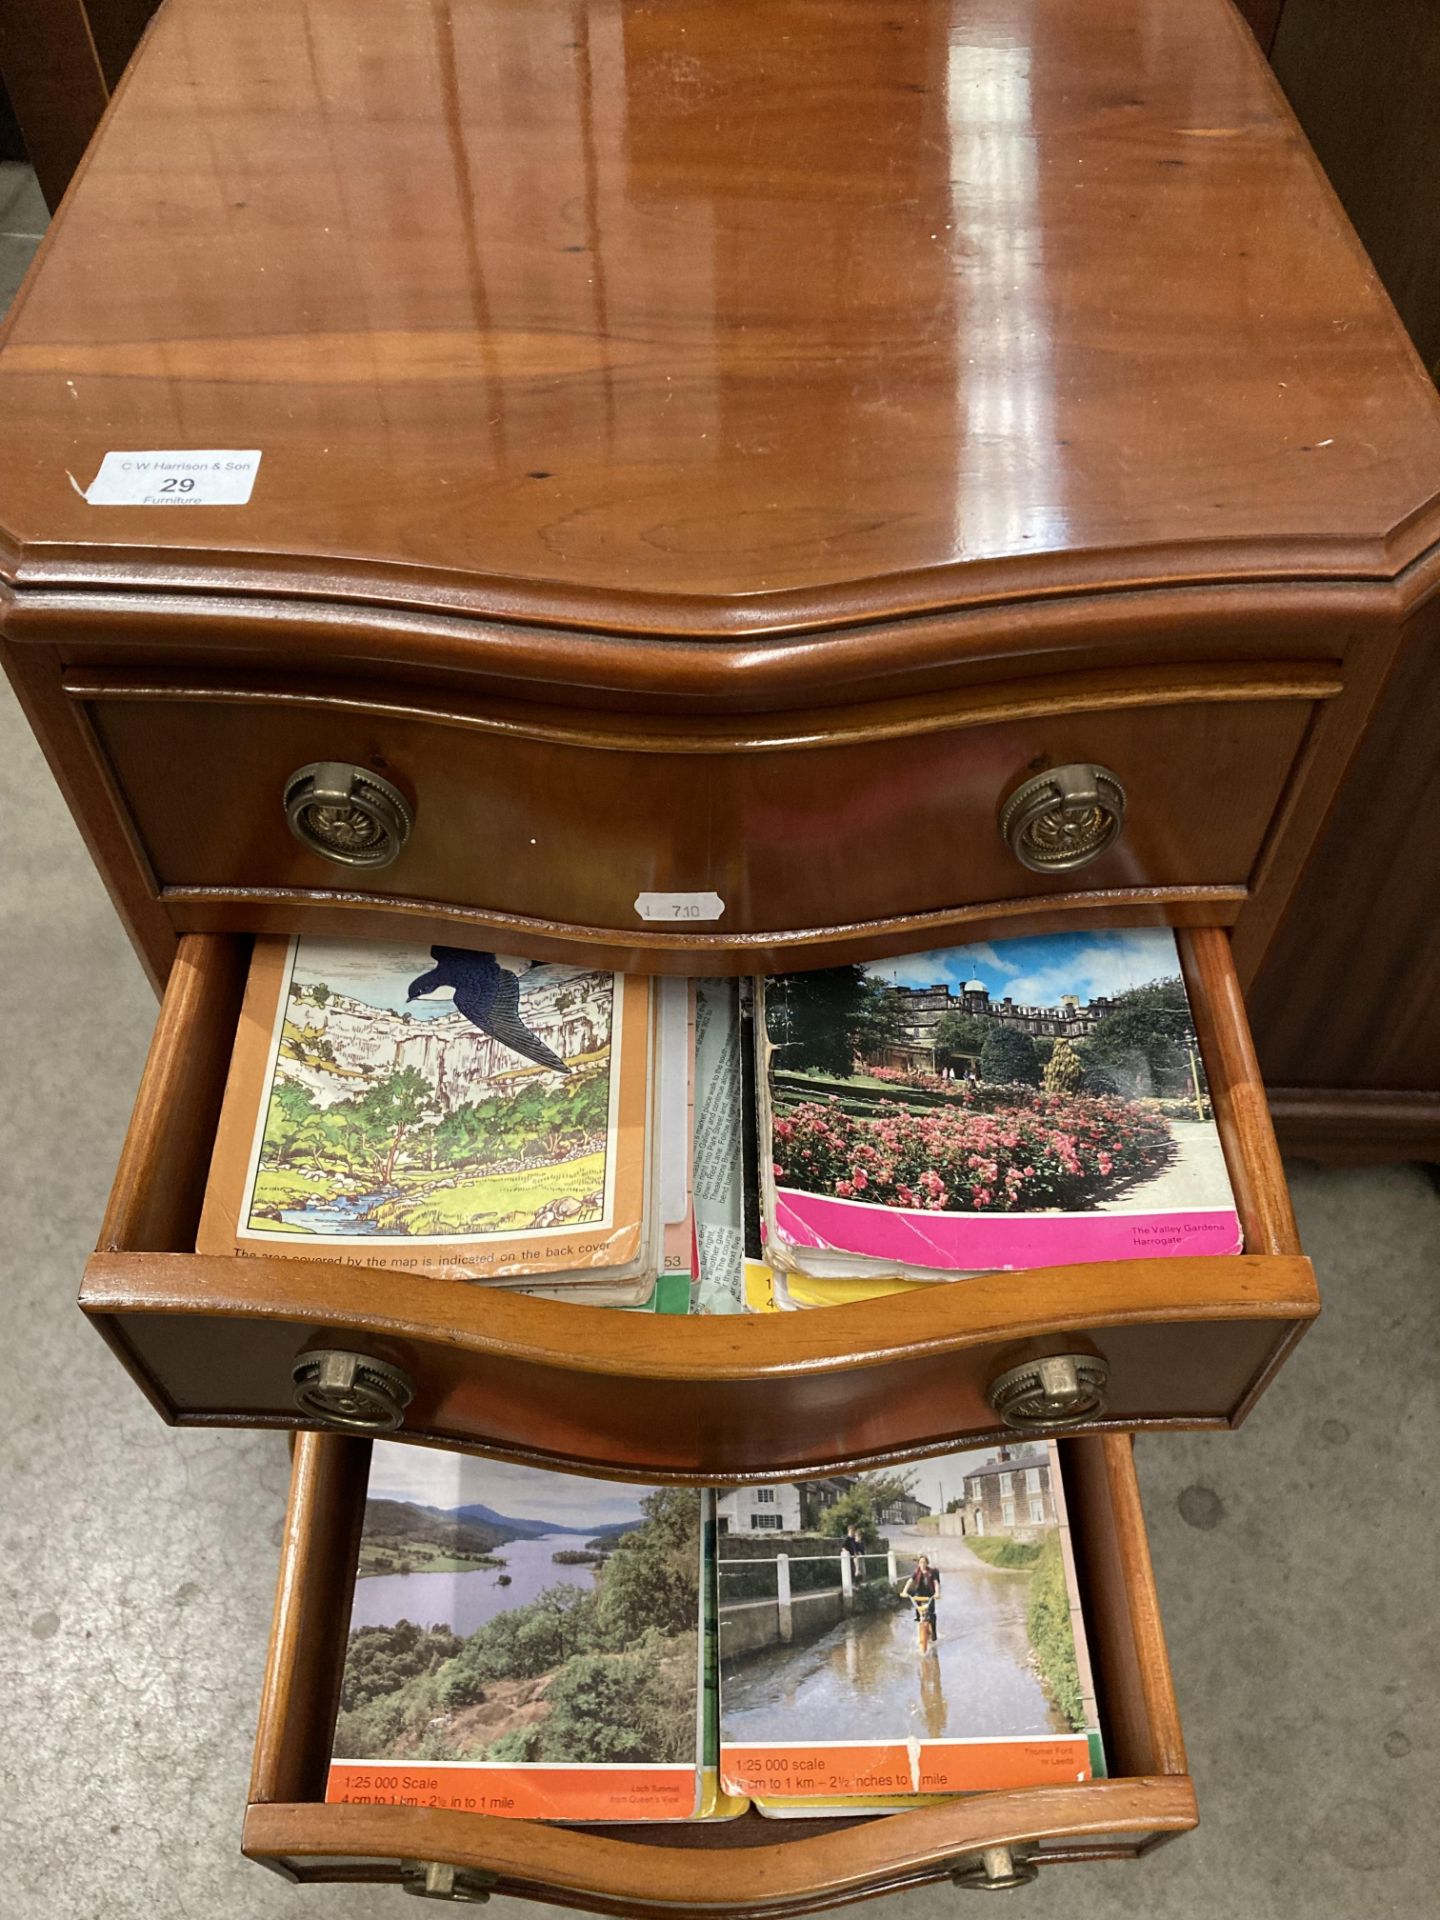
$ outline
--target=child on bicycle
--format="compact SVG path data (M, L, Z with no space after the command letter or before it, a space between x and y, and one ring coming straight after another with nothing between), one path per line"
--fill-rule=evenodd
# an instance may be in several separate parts
M917 1620L928 1612L931 1637L938 1638L937 1614L941 1583L939 1571L931 1567L928 1557L922 1554L917 1559L913 1573L906 1580L901 1589L902 1596L911 1600L913 1605L918 1598L929 1599L928 1610L915 1605Z

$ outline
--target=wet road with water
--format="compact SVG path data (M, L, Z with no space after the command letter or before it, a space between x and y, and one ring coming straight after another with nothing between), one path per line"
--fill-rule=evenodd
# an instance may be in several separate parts
M898 1530L891 1534L902 1579L922 1551L939 1567L942 1582L937 1641L931 1653L920 1655L912 1611L850 1616L813 1641L775 1647L722 1666L721 1707L723 1737L733 1742L931 1739L1047 1733L1066 1730L1030 1666L1026 1619L1029 1583L1026 1573L991 1569L977 1559L960 1538L918 1536ZM883 1563L871 1560L872 1577Z

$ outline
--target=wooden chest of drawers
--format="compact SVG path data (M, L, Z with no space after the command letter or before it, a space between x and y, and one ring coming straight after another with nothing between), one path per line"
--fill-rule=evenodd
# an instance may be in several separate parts
M773 23L813 60L813 104L777 147L771 54L724 4L684 23L696 92L665 87L681 22L666 9L601 8L577 31L561 7L320 8L308 81L298 78L296 0L226 16L206 0L176 0L149 39L12 316L1 361L0 551L6 660L154 975L165 976L179 933L309 928L440 932L675 971L826 960L1085 918L1233 925L1242 982L1262 955L1399 645L1432 601L1440 437L1434 398L1249 42L1217 1L1075 6L1042 27L993 0L972 16L923 0L878 23L857 0L802 4ZM1126 799L1124 833L1086 865L1023 867L998 830L1003 807L1028 778L1066 766L1106 770ZM390 783L414 825L389 865L338 865L287 833L283 800L296 773L319 763ZM168 508L91 503L104 457L179 446L259 455L247 503ZM495 62L519 64L515 109L456 117L447 92ZM655 923L635 903L655 893L705 901L707 918ZM357 87L355 61L384 65L398 118ZM380 209L363 246L347 207Z
M401 1880L418 1860L601 1911L797 1912L958 1872L1002 1879L1017 1847L1047 1861L1138 1851L1194 1819L1124 1432L1242 1419L1319 1305L1282 1181L1242 1004L1402 648L1433 628L1440 563L1440 407L1227 0L776 1L774 5L466 0L437 11L414 0L168 0L95 143L0 344L0 645L6 665L165 1006L83 1303L168 1420L299 1426L294 1368L322 1347L399 1367L414 1391L402 1436L601 1472L731 1483L910 1456L999 1434L989 1385L1015 1362L1076 1353L1109 1369L1067 1445L1120 1778L1057 1795L1000 1795L796 1840L744 1831L718 1867L675 1835L577 1836L510 1823L317 1805L364 1442L302 1440L246 1848L303 1878ZM1177 927L1246 1241L1242 1256L1003 1275L784 1323L690 1321L657 1334L593 1311L322 1263L199 1259L194 1234L250 935L281 930L435 939L654 972L721 973L828 964L1007 933L1150 922Z

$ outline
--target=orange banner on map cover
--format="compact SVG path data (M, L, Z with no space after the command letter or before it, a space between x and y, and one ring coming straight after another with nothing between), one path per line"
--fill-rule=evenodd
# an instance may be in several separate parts
M423 1760L379 1764L372 1760L332 1760L325 1788L325 1801L355 1807L443 1807L457 1813L493 1813L515 1820L690 1820L694 1815L699 1791L694 1767L552 1767L548 1766L484 1767L427 1765Z
M980 1740L920 1742L914 1748L902 1742L834 1745L724 1745L721 1752L721 1779L726 1792L770 1798L788 1798L926 1793L945 1794L1071 1783L1092 1778L1088 1740L1084 1735L1046 1739Z

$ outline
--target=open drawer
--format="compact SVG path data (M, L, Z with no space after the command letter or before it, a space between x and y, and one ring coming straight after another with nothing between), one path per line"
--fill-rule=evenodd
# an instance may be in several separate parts
M187 937L170 983L97 1251L88 1264L80 1301L165 1418L177 1424L315 1426L314 1396L329 1393L337 1427L397 1427L403 1439L473 1447L510 1458L647 1479L773 1480L982 1443L1004 1434L995 1383L1021 1366L1034 1370L1025 1399L1004 1409L1011 1424L1047 1431L1236 1425L1319 1307L1312 1270L1301 1253L1224 932L1181 933L1181 952L1247 1248L1240 1256L1135 1260L988 1275L875 1302L783 1316L678 1320L533 1299L456 1281L310 1259L197 1256L195 1235L244 980L248 943L225 936ZM333 1354L307 1411L297 1406L295 1372L314 1354ZM404 1409L387 1400L398 1373L412 1394Z
M446 1887L453 1869L455 1898L472 1898L490 1890L602 1913L723 1913L728 1919L799 1914L952 1877L963 1885L1006 1885L1056 1863L1136 1856L1197 1821L1163 1636L1130 1442L1123 1435L1076 1439L1060 1449L1111 1777L1086 1784L986 1793L900 1814L852 1820L769 1821L753 1813L725 1823L576 1829L418 1806L326 1805L324 1797L370 1453L368 1443L333 1435L306 1435L298 1443L244 1841L245 1853L303 1882L394 1883Z

